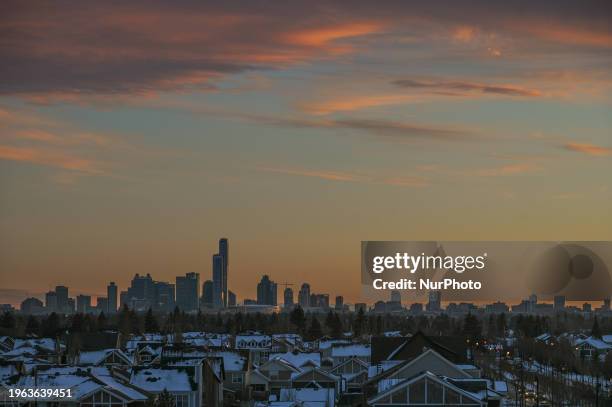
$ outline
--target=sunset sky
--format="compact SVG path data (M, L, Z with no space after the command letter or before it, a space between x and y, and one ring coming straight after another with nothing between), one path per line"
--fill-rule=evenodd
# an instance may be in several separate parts
M72 294L104 295L107 282L114 279L123 291L134 273L151 273L155 279L173 281L176 275L199 271L202 281L211 278L211 257L221 236L230 240L229 287L240 299L256 297L256 283L264 273L279 283L310 283L313 291L345 296L347 302L360 301L360 241L370 240L612 240L612 4L608 1L444 1L234 2L1 2L0 16L0 303L18 303L27 295L39 295L59 284L69 285Z

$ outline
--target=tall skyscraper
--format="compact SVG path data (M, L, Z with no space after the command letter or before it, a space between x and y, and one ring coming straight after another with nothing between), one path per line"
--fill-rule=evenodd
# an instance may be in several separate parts
M58 312L58 305L57 296L55 291L50 291L45 294L45 307L48 313L49 312Z
M199 273L188 273L184 276L176 276L176 304L181 310L186 312L199 310L199 290L200 286L199 279Z
M271 280L270 280L268 275L264 275L261 280L257 287L257 303L260 305L277 305L277 284Z
M436 312L441 310L441 291L430 291L429 294L429 300L427 304L426 305L426 310Z
M603 305L602 307L604 311L610 311L611 309L611 301L610 297L605 297L603 301Z
M231 291L228 291L228 307L235 307L237 303L237 299L236 294Z
M155 303L155 284L150 274L142 276L137 273L132 280L125 297L125 304L127 304L129 308L140 311L145 311L149 308L153 307Z
M343 300L343 296L336 296L335 303L335 309L338 310L342 310L344 306Z
M557 311L562 311L565 309L565 305L566 297L562 295L556 295L558 296L554 296L554 310Z
M203 283L202 306L208 308L212 308L213 306L213 297L214 285L213 281L209 280L207 280Z
M390 296L390 301L392 302L396 302L401 304L401 295L400 291L394 290L392 290Z
M222 290L223 306L226 307L228 306L228 277L229 257L229 253L228 238L221 238L219 241L219 255L223 258L222 275Z
M107 314L108 312L108 299L105 297L97 297L97 303L96 307L99 312Z
M294 297L292 288L288 287L286 287L284 291L284 307L287 308L292 307L294 304Z
M309 307L310 305L310 285L307 283L303 283L300 290L298 294L298 301L299 305L303 308Z
M115 283L111 281L107 287L108 310L108 314L113 314L117 312L117 302L118 294L117 296L118 289Z
M157 311L168 312L172 312L174 309L176 304L175 299L175 285L167 282L158 282L154 282L155 292L155 298L154 303L152 308Z
M212 265L213 287L213 308L222 308L224 304L223 301L223 257L219 254L214 254L212 258Z
M56 286L55 290L57 298L57 310L62 313L67 313L69 312L68 299L69 296L68 291L68 287L62 286Z
M91 296L83 295L78 295L76 298L76 304L77 312L81 313L85 313L90 312L91 306Z

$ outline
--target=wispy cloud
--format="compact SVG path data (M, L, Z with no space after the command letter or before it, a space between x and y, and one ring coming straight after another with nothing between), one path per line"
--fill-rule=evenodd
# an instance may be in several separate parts
M505 165L497 167L477 170L468 172L470 176L473 175L487 177L493 177L506 176L519 175L528 173L532 173L536 171L541 170L541 166L537 165L536 163L530 162L525 162L519 163Z
M300 104L299 107L305 112L317 115L325 115L338 112L343 112L354 111L374 107L399 104L414 100L414 97L407 95L402 95L392 94L389 95L355 96L346 96L342 98L336 98L329 100L305 103Z
M353 173L333 171L313 170L289 168L267 167L258 167L258 171L294 176L316 178L328 181L341 182L348 182L386 185L404 187L424 187L428 185L426 178L407 176L406 177L394 176L376 176L357 173Z
M612 155L612 148L604 147L591 144L587 143L580 143L572 142L564 145L564 148L570 151L572 151L587 154L593 156L607 156Z
M97 162L61 151L41 148L29 147L16 147L0 145L0 159L15 161L26 162L39 165L48 166L68 170L72 170L94 175L100 175L104 173Z
M476 93L523 97L535 97L543 95L539 90L530 89L514 85L504 84L488 84L465 81L449 81L437 79L434 80L404 79L392 81L392 83L403 88L421 89L445 95L454 95L459 96L468 93Z

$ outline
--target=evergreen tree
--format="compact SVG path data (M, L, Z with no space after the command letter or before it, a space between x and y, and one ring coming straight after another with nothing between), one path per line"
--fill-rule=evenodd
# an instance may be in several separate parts
M144 329L146 333L155 333L159 332L159 326L156 318L154 314L153 313L151 308L149 308L145 316L145 318L144 325L145 323Z
M332 322L331 323L331 335L335 338L341 338L343 335L343 327L342 322L338 314L334 313Z
M467 336L470 340L475 341L480 338L482 333L482 329L478 318L470 313L465 316L463 328L463 334Z
M358 312L354 322L354 327L353 332L355 337L359 337L364 333L365 329L365 320L366 322L364 311L362 307L361 307Z
M16 321L14 316L12 312L7 311L6 310L0 319L0 327L5 329L8 330L14 329L16 325Z
M39 322L37 318L31 315L30 315L27 320L25 331L26 334L34 334L38 335L39 334L40 326Z
M308 331L308 335L311 340L315 340L321 338L323 335L322 329L321 325L316 316L313 313L312 317L311 324Z
M602 337L602 333L600 328L599 325L597 317L595 317L594 320L591 332L591 336L595 338L601 339Z
M304 312L300 305L298 305L291 311L290 316L290 322L297 327L297 328L300 333L304 333L305 331L306 324L306 320Z
M103 331L106 329L107 325L107 319L103 311L98 316L96 323L97 329L99 331Z
M43 336L48 337L55 338L59 332L60 328L60 322L59 317L54 311L43 321Z
M164 389L158 396L155 404L156 406L157 407L175 407L175 400L173 396L166 390L168 389Z

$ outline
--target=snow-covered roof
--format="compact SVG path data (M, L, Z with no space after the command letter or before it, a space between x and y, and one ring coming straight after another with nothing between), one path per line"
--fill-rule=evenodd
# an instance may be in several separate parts
M371 354L371 349L370 345L358 344L353 344L349 345L336 345L332 347L331 352L331 357L369 357Z
M247 358L243 356L236 352L228 351L222 351L218 352L211 352L206 355L209 356L216 357L220 357L223 359L224 369L229 372L240 371L244 371L247 363Z
M342 344L351 344L351 340L339 339L331 339L327 340L323 340L319 342L318 346L320 350L330 349L329 348L335 345Z
M78 362L79 365L96 365L100 363L109 356L114 353L119 357L125 358L126 362L131 359L126 355L119 349L103 349L105 350L91 351L84 351L80 352Z
M134 385L152 393L157 393L161 392L165 389L170 392L190 392L192 389L189 373L183 368L178 367L176 368L153 368L139 369L134 371L130 379L130 384Z
M15 339L13 350L22 347L38 347L46 350L51 352L55 350L55 340L51 338L29 338L25 339Z
M272 359L279 358L284 360L288 362L294 366L299 368L303 366L309 362L313 362L317 366L321 366L321 357L320 353L301 353L288 352L284 353L274 353L270 354L269 358Z
M579 340L576 342L576 346L581 346L587 344L594 348L598 350L606 351L608 350L612 350L612 345L607 343L602 340L592 337L587 337L589 338Z

